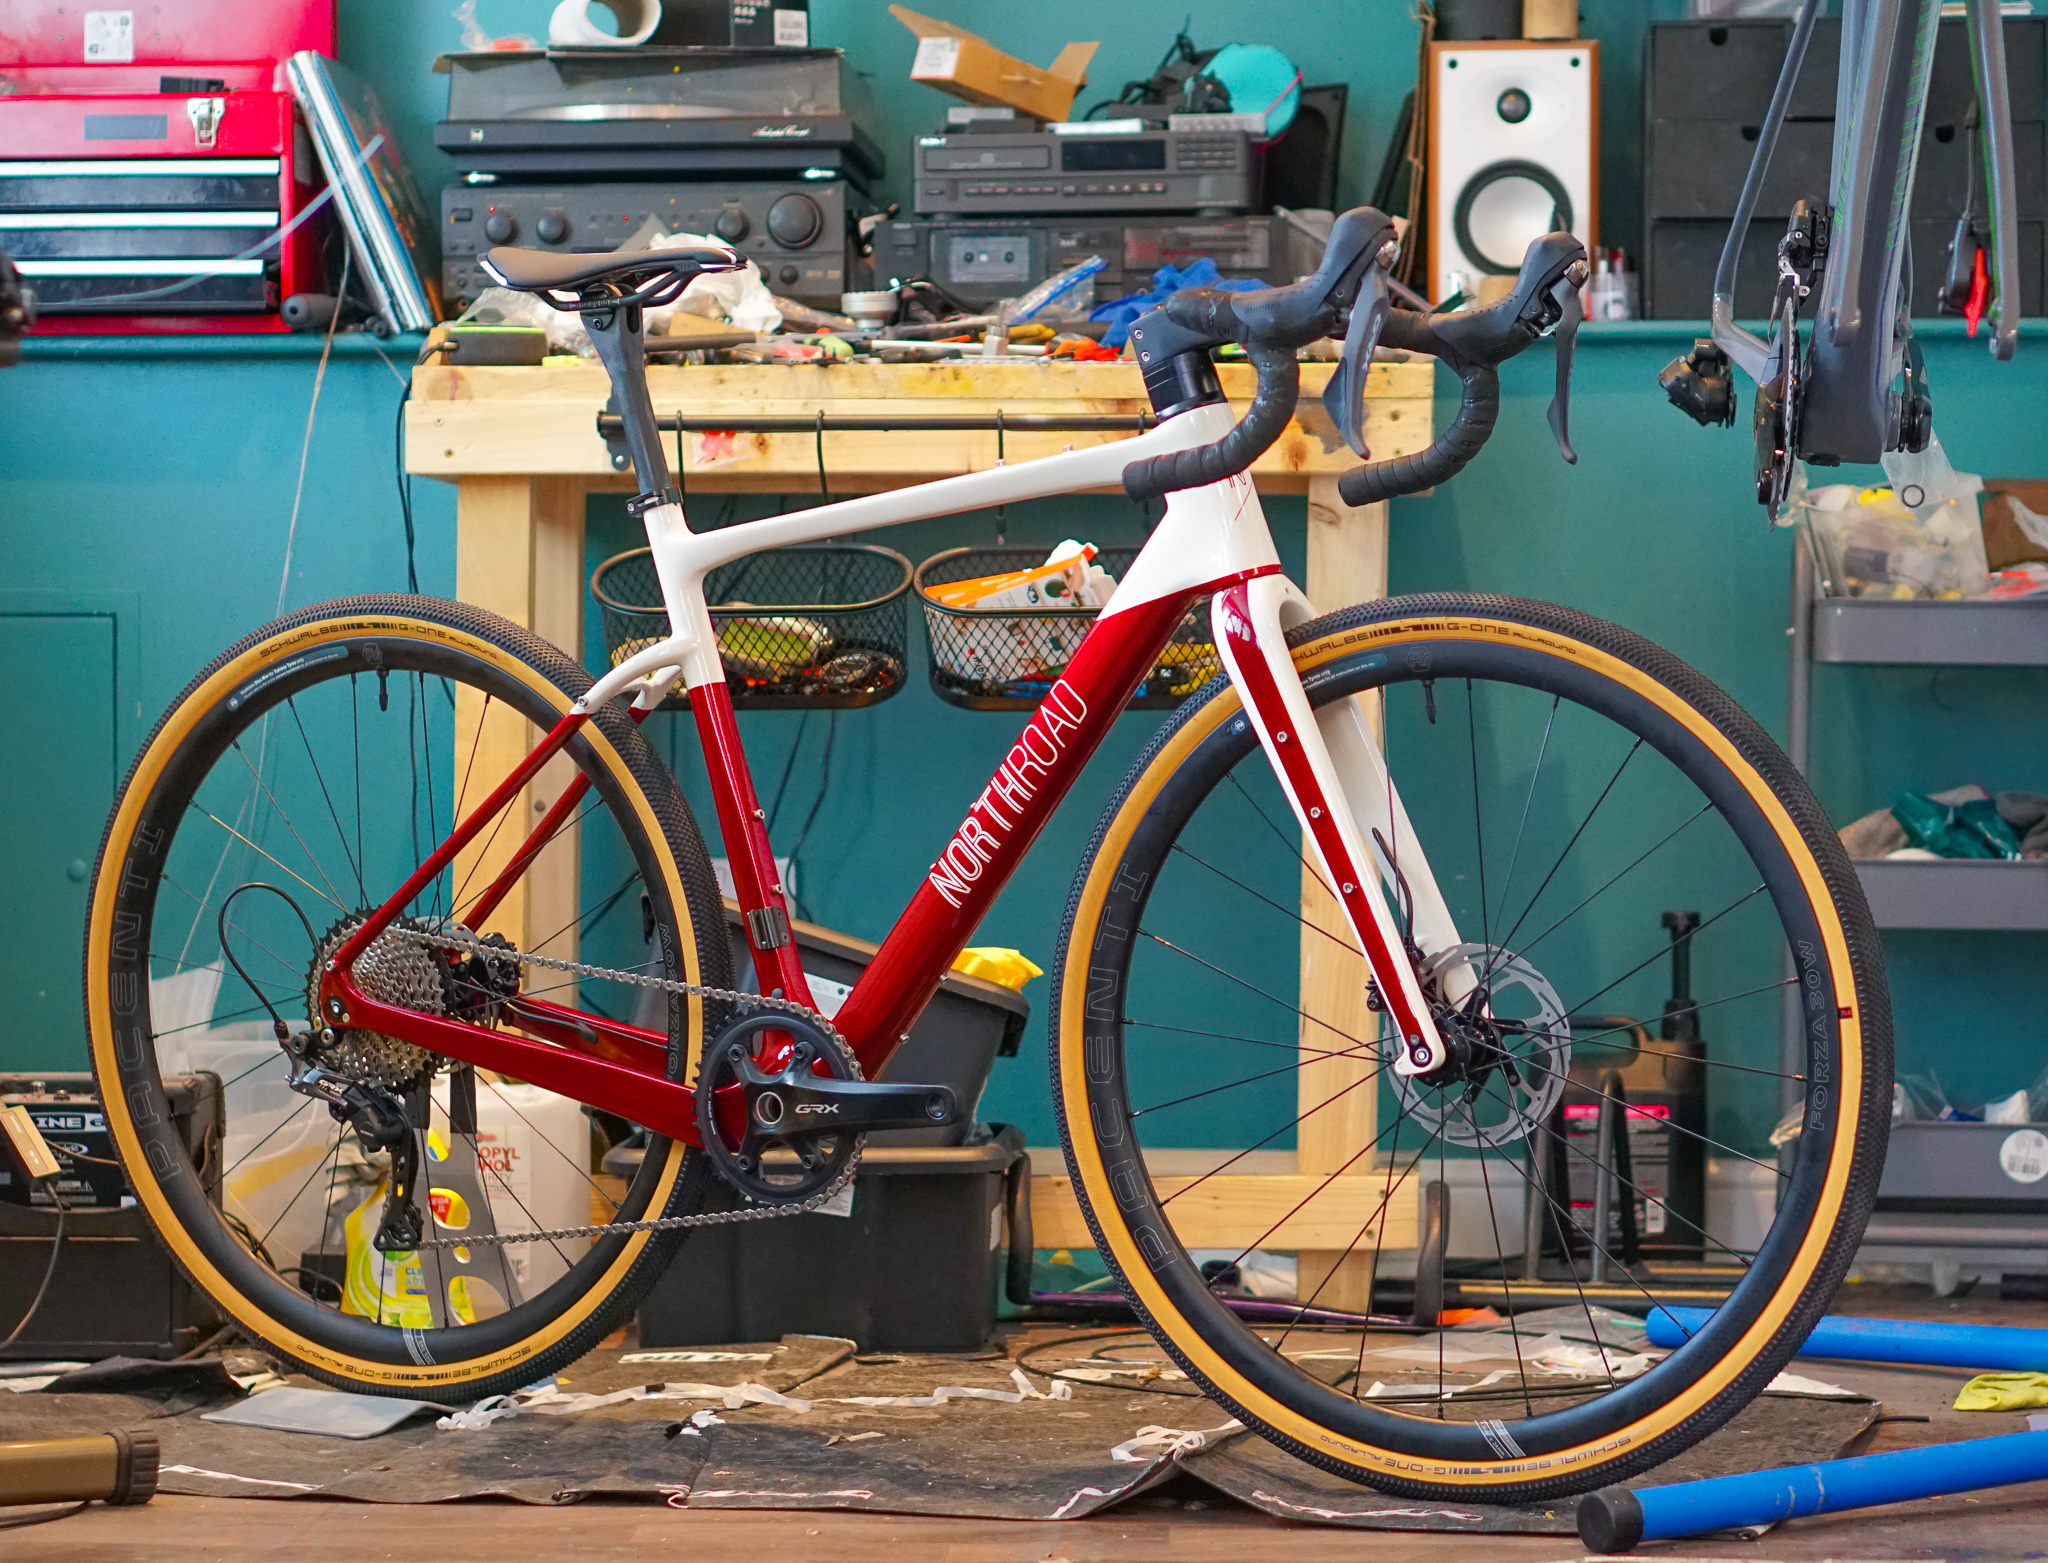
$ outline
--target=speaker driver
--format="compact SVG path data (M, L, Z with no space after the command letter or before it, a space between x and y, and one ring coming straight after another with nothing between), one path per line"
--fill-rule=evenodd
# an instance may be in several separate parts
M1528 245L1546 232L1573 230L1575 215L1569 192L1552 170L1525 160L1502 160L1479 171L1461 189L1453 210L1453 233L1463 254L1488 275L1515 275Z

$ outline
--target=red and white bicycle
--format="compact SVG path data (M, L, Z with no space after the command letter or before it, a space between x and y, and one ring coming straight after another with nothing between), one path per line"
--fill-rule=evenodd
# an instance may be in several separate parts
M847 1184L868 1130L955 1121L964 1107L946 1087L876 1077L1132 692L1204 597L1222 672L1169 718L1121 783L1076 873L1051 998L1052 1085L1073 1179L1102 1253L1167 1351L1233 1414L1305 1458L1397 1493L1531 1498L1579 1490L1638 1471L1724 1422L1785 1362L1854 1254L1882 1157L1891 1075L1885 985L1857 881L1819 806L1770 738L1707 680L1639 637L1565 609L1503 597L1413 596L1318 612L1285 577L1246 468L1293 413L1297 347L1335 335L1346 349L1325 402L1359 453L1363 382L1376 344L1438 356L1464 380L1459 417L1427 453L1350 472L1341 491L1355 505L1445 481L1483 445L1498 407L1497 364L1576 315L1584 255L1566 234L1533 245L1512 295L1485 310L1430 317L1387 307L1380 213L1342 216L1316 276L1262 293L1176 295L1133 331L1157 426L1130 439L707 532L692 532L665 466L643 372L641 312L738 257L714 248L615 257L491 251L496 277L582 314L614 383L672 632L596 679L531 633L458 602L395 595L324 602L257 630L193 678L135 758L96 867L85 967L92 1047L110 1121L141 1203L183 1268L248 1333L335 1385L448 1400L512 1390L577 1357L617 1324L698 1225L812 1211ZM705 602L706 574L756 550L1114 484L1167 501L1164 518L835 1015L821 1013L806 982ZM1606 1358L1578 1379L1517 1365L1457 1394L1375 1393L1361 1322L1320 1308L1316 1285L1258 1322L1213 1289L1175 1222L1207 1175L1267 1168L1316 1117L1377 1124L1273 1229L1327 1197L1360 1214L1353 1247L1375 1247L1391 1202L1448 1179L1485 1212L1449 1261L1510 1300L1544 1291L1519 1241L1530 1170L1586 1151L1548 1132L1589 1013L1652 1003L1665 908L1697 905L1691 960L1715 1034L1716 1101L1776 1103L1778 1017L1789 986L1805 1006L1804 1126L1785 1162L1706 1123L1679 1127L1771 1185L1766 1217L1747 1233L1707 1231L1625 1176L1620 1205L1669 1248L1738 1258L1748 1273L1692 1341L1646 1371ZM597 1225L501 1234L487 1206L520 1196L474 1151L480 1106L509 1079L543 1087L652 1132L635 1177ZM311 1146L238 1196L248 1166L195 1166L170 1119L161 1080L182 1026L217 1031L241 1018L275 1031L261 1062ZM687 687L759 992L739 992L705 841L639 725L679 681ZM582 952L644 909L644 960L603 967L478 933L522 874L574 872L579 830ZM370 1307L269 1242L311 1207L320 1254L335 1254L336 1178L379 1185L377 1273L411 1280ZM1294 973L1323 944L1366 961L1378 1033L1304 1010ZM1613 1232L1586 1228L1561 1177L1537 1176L1526 1206L1586 1311L1580 1261L1608 1256ZM456 706L530 723L532 750L500 774L451 733ZM172 1024L169 986L226 959L255 994ZM1209 354L1234 341L1257 365L1257 398L1235 424ZM566 756L575 777L531 829L507 808L544 766ZM1235 1138L1190 1176L1177 1127L1193 1104ZM1296 1072L1323 1059L1365 1062L1327 1102L1302 1110ZM526 831L501 873L477 872L494 839ZM1365 696L1383 703L1391 767Z

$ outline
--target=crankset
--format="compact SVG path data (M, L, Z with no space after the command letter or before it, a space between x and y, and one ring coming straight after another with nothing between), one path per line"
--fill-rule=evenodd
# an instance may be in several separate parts
M867 1131L943 1127L959 1121L960 1109L955 1093L946 1085L871 1083L861 1079L857 1059L832 1030L790 1013L756 1012L729 1025L706 1051L696 1089L699 1127L704 1150L723 1179L754 1203L781 1204L804 1200L837 1183L858 1154Z
M1755 398L1753 426L1757 498L1774 522L1782 513L1791 491L1794 469L1800 457L1801 418L1805 389L1802 372L1799 316L1802 303L1815 288L1825 261L1828 237L1826 216L1804 200L1797 202L1777 254L1779 279L1772 312L1772 346L1779 373L1771 380L1759 384Z

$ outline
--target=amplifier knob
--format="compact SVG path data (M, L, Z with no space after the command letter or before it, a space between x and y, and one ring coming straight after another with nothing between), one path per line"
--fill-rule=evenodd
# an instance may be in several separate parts
M492 212L485 220L483 227L484 234L493 244L506 244L516 237L518 230L517 224L509 214L502 212Z
M543 243L557 244L564 242L569 235L570 226L565 216L559 212L547 212L539 218L536 225L536 234Z
M714 231L718 237L732 243L736 243L746 238L751 230L751 225L745 212L736 208L727 208L721 212L715 222Z
M822 214L816 203L806 195L790 194L777 199L768 211L767 224L769 234L778 244L790 248L803 248L815 241L824 227Z

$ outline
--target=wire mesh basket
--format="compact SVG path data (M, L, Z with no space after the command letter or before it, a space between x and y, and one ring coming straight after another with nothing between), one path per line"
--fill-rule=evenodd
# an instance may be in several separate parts
M914 580L928 630L930 683L937 694L952 704L975 710L1017 710L1035 707L1061 673L1100 613L1093 608L983 609L952 607L934 599L930 589L952 583L1036 567L1046 558L1043 548L960 548L934 555L918 567ZM1129 703L1129 708L1171 709L1221 670L1210 628L1206 598L1192 608ZM1094 562L1120 581L1139 552L1135 547L1110 547L1099 550Z
M845 709L875 704L901 690L907 671L907 602L912 573L908 559L889 548L869 545L797 545L755 553L710 572L705 589L733 704L742 709ZM670 632L650 550L642 548L617 555L598 566L590 586L600 609L612 666Z

